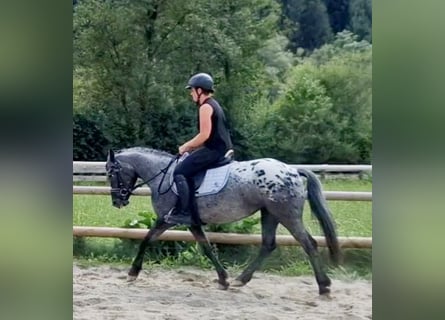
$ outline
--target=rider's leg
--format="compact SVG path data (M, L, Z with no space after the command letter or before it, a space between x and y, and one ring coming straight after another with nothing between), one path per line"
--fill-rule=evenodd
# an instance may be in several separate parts
M190 203L190 195L193 190L190 190L188 180L184 175L180 174L176 174L174 177L174 182L175 182L179 197L179 200L177 204L177 213L180 214L184 214L188 212L190 208L189 201Z
M186 225L191 226L192 222L190 209L192 209L190 206L190 199L194 194L194 189L189 187L191 186L189 182L192 178L196 171L194 163L194 159L197 155L193 152L180 162L176 167L174 171L174 180L178 193L178 200L175 207L171 213L167 216L166 221L173 224L182 224Z
M169 217L168 222L170 223L190 225L202 225L197 212L196 203L194 195L194 185L192 179L188 179L182 175L175 175L174 179L178 192L179 198L176 205L175 209Z
M197 210L194 201L194 191L193 176L200 171L203 170L210 165L218 160L219 156L217 152L206 148L202 148L193 152L177 165L174 172L174 180L176 184L179 196L176 208L168 218L167 222L171 223L191 225L192 221L191 217L193 216L195 225L199 222L199 216L197 212L192 215L192 210Z
M178 193L178 200L175 207L170 215L167 216L166 222L174 224L184 224L189 226L192 224L190 208L190 201L191 195L194 191L189 185L188 180L181 170L179 173L174 172L174 180Z

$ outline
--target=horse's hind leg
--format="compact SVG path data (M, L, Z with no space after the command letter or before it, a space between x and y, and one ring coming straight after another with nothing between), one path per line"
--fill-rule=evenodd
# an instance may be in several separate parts
M234 286L242 286L251 280L253 274L260 266L264 260L264 259L268 257L276 247L276 231L278 224L278 220L265 209L261 209L262 240L262 245L259 253L255 260L253 260L243 272L235 280L232 284Z
M203 250L206 256L211 260L215 267L218 275L218 281L220 289L225 290L229 287L229 283L227 282L228 274L215 255L213 254L211 246L201 226L197 225L193 225L189 228L192 233L199 244Z
M318 286L319 286L319 295L328 294L330 290L331 281L324 271L323 271L321 262L317 248L317 244L315 240L307 231L304 227L302 222L300 219L289 221L291 220L286 219L286 221L280 221L289 231L294 237L301 245L306 253L308 254L310 262L313 268Z

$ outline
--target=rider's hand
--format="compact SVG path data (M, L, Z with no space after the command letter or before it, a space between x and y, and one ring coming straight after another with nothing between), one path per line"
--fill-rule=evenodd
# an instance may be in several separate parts
M188 147L186 144L184 144L178 148L179 154L181 155L188 151L189 148Z

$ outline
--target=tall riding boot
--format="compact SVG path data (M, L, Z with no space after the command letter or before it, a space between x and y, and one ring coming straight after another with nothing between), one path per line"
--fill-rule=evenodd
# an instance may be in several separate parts
M182 175L176 175L174 178L179 197L175 210L167 217L166 222L174 224L182 224L190 226L192 223L189 200L190 202L190 190L188 182L186 178Z
M194 192L196 188L195 187L193 180L192 181L188 181L190 182L189 186L189 190L193 190L193 192L190 192L189 205L189 210L187 210L191 213L192 223L195 225L201 225L203 224L200 218L196 201L195 192Z

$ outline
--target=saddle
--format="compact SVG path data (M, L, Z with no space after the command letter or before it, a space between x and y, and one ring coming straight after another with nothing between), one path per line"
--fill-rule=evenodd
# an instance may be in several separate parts
M194 181L195 191L195 197L203 196L217 193L226 185L228 178L229 174L229 170L230 164L234 161L233 159L234 151L230 148L221 160L215 163L206 169L199 172L193 177ZM173 176L171 176L171 183L173 192L178 195L177 191L176 186L173 181Z

